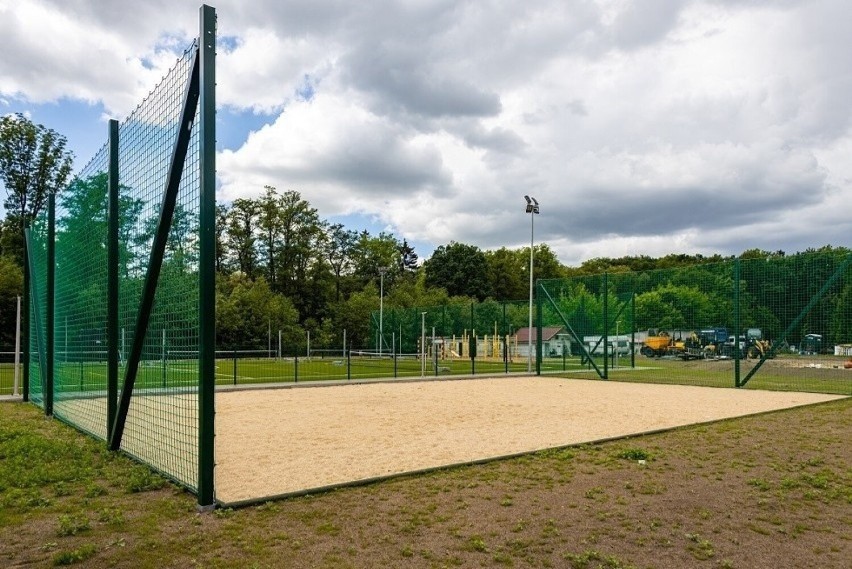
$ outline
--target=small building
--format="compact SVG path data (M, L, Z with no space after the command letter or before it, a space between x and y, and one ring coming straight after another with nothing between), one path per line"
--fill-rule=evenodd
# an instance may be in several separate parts
M570 355L571 351L571 346L570 335L565 331L564 327L551 326L542 328L542 353L544 357L561 357L563 354ZM521 356L528 357L531 352L535 357L536 351L537 333L537 329L533 327L530 335L530 328L525 327L517 329L516 336L517 355Z

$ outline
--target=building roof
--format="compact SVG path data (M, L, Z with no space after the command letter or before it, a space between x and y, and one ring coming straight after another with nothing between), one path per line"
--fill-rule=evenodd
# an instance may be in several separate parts
M542 327L542 341L550 341L558 334L564 332L564 327ZM516 335L518 344L525 344L529 343L530 333L530 329L527 327L517 329ZM536 328L533 328L531 337L533 343L537 341L537 332Z

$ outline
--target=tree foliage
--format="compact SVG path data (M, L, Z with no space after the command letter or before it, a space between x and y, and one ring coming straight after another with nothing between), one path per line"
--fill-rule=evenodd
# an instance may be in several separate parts
M430 258L424 265L427 286L444 288L450 296L465 296L482 300L490 296L488 277L488 264L486 256L478 247L455 242L438 247Z
M71 173L73 156L66 148L66 137L39 124L34 124L21 113L0 117L0 178L7 194L4 205L9 223L5 227L8 233L4 237L5 252L16 257L22 266L23 260L23 226L34 219L45 206L49 193L63 190Z

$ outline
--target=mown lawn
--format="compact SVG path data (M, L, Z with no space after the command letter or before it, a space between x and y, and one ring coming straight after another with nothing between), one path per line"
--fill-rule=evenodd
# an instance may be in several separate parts
M852 398L836 402L680 429L620 441L542 452L520 458L446 470L241 509L198 514L194 497L123 456L106 451L103 444L43 416L35 406L19 403L0 403L0 566L48 567L74 564L86 567L532 567L608 568L723 567L847 567L852 551Z

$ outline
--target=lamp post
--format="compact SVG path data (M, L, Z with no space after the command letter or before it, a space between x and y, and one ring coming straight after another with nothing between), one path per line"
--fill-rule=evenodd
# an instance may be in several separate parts
M528 373L532 373L532 340L533 318L533 290L534 284L533 273L534 251L534 215L539 214L539 204L535 198L525 195L526 205L526 213L531 214L531 235L530 258L530 267L529 272L530 276L529 295L529 316L528 339Z
M422 312L421 315L421 377L425 377L425 359L426 355L425 338L425 316L428 312Z
M380 358L382 354L383 330L383 282L384 276L387 270L388 269L384 267L380 267L378 270L380 274L380 311L379 334L379 348L378 350Z
M619 349L620 343L619 332L620 320L616 320L616 330L615 353L615 363L614 367L618 369L618 365Z

